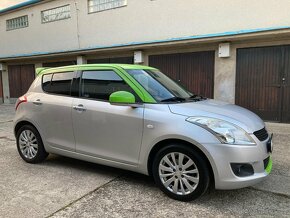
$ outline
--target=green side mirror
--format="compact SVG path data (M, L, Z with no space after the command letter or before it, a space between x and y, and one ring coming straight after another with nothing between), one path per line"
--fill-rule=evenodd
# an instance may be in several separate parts
M132 93L125 91L118 91L113 93L112 93L109 98L109 102L112 104L122 105L131 104L135 104L136 100L135 102L135 97Z

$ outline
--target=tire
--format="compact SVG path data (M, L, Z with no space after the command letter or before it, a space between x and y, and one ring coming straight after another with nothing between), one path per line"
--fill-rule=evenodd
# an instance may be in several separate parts
M48 154L45 150L41 137L39 133L36 129L36 128L30 125L23 125L17 132L16 136L17 144L17 148L18 152L22 159L28 163L33 163L31 164L39 163L43 161L47 158Z
M183 201L190 201L195 199L201 196L208 190L210 183L210 175L208 166L206 161L202 155L193 148L191 148L182 144L173 144L165 147L158 151L153 162L152 168L153 166L152 172L155 182L164 193L170 197L176 200ZM175 162L174 164L173 158L175 158ZM180 166L179 162L183 163ZM170 165L168 161L172 163ZM160 176L164 174L164 177Z

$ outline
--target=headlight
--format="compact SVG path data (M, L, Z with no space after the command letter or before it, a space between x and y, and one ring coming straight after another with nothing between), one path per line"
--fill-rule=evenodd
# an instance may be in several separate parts
M225 121L213 118L203 117L190 117L185 120L191 123L196 124L208 130L214 134L222 143L230 144L251 145L255 144L255 143L251 137L242 129L236 126L235 125Z

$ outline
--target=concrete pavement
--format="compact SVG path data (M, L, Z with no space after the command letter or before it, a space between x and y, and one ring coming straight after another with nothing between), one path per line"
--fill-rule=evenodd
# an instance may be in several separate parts
M187 203L175 201L165 196L154 184L152 180L148 177L134 173L84 162L54 155L50 155L44 163L35 165L28 164L21 160L16 150L15 141L12 130L12 122L14 111L13 106L0 105L0 213L0 217L133 217L246 217L256 216L277 217L290 217L290 125L283 124L267 123L267 128L275 134L274 142L275 144L273 156L274 165L272 173L268 179L256 186L238 190L228 191L212 191L196 201Z

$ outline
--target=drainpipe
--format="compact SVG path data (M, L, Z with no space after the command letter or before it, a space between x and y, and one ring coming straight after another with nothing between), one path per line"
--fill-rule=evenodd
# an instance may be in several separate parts
M79 10L77 1L75 0L74 2L76 10L76 24L77 38L78 48L80 49L81 47L80 42L80 38L79 23Z
M10 96L9 83L8 68L6 63L0 63L2 66L2 80L3 92L4 104L8 104L12 103L10 101Z

